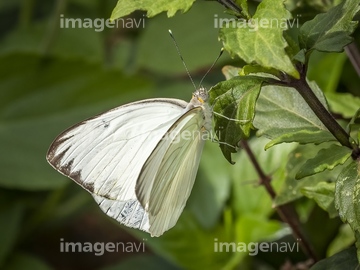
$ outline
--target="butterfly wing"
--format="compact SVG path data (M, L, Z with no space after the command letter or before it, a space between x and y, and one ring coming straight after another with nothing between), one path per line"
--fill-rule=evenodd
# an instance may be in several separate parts
M181 100L171 99L152 99L132 103L119 107L82 122L68 129L59 135L51 145L47 154L47 160L58 171L72 179L87 190L95 195L110 199L124 202L137 200L135 193L135 185L141 170L142 166L165 133L183 113L187 103Z
M110 217L127 226L132 228L139 229L149 232L149 227L150 227L147 213L145 211L138 200L134 199L125 201L120 201L108 199L104 197L98 196L93 194L94 199L98 204L102 211Z
M152 236L159 236L175 225L184 207L192 189L198 168L204 144L202 133L205 123L205 117L202 107L195 107L187 112L175 122L158 144L145 163L143 167L136 185L136 194L139 201L145 210L150 227L148 229Z

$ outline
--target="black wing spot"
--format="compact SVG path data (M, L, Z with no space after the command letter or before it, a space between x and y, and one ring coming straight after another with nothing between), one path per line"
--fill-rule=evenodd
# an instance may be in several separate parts
M104 120L102 120L103 126L104 128L108 128L109 126L109 122L108 122Z

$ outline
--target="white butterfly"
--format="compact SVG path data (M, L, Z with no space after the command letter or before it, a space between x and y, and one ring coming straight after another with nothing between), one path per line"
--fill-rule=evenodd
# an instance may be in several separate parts
M205 140L203 135L212 129L212 110L208 103L208 93L203 87L194 92L193 97L189 103L176 99L149 99L124 105L84 121L67 129L56 138L48 150L47 157L48 162L57 170L77 183L90 192L103 211L108 215L126 226L140 229L148 232L153 236L160 236L175 225L184 208L193 186Z

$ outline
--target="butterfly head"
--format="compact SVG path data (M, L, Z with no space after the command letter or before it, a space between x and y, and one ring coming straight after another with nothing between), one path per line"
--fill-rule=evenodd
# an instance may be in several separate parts
M193 93L191 102L195 105L200 106L207 102L209 97L207 90L203 87L202 87L198 89Z

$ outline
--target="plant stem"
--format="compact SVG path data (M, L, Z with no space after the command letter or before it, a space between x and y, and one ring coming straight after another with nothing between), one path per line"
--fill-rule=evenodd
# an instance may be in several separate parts
M232 10L239 14L241 14L241 10L242 11L240 7L232 0L217 0L218 2L227 8Z
M318 259L311 245L304 235L300 228L300 223L297 216L295 211L292 206L288 204L289 205L284 205L274 206L277 212L281 219L285 222L291 227L294 238L297 240L305 254L315 262L319 260ZM273 201L274 199L275 201L276 193L271 184L271 177L265 174L261 167L248 144L244 139L240 143L241 147L245 150L260 179L260 184L263 185Z
M355 43L354 42L345 47L345 51L354 68L360 78L360 53Z
M313 92L306 80L306 67L302 66L300 73L300 79L296 79L291 77L288 77L289 80L288 85L296 89L316 115L319 119L342 145L347 147L353 150L356 148L356 145L351 144L349 134L340 126L327 109L326 109Z

